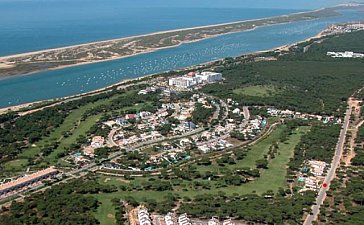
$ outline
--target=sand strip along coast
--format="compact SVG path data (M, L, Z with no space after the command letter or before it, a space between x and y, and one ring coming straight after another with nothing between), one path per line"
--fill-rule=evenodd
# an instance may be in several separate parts
M175 47L182 44L222 35L250 30L259 27L305 20L312 20L320 18L340 15L336 10L345 9L356 9L364 6L362 5L342 5L336 7L316 10L312 11L261 19L250 20L191 28L159 32L143 35L90 43L40 51L19 54L8 56L0 57L0 77L30 74L37 72L79 65L118 59L144 53L152 52L161 49Z
M156 73L132 79L127 79L106 87L95 90L85 93L78 94L70 96L53 99L50 99L16 105L7 107L0 108L0 115L10 112L17 112L21 116L25 115L50 107L70 101L76 100L84 97L98 94L112 90L114 88L122 89L130 86L149 82L148 79L152 79L162 74L160 73ZM290 48L295 46L298 44L306 42L313 40L320 40L325 37L334 33L332 33L328 28L314 36L298 42L266 50L258 51L245 55L254 57L260 54L273 51L278 52L282 52L289 51ZM184 71L192 69L196 69L211 65L212 67L215 62L221 61L221 59L201 64L179 69L175 71L177 72Z

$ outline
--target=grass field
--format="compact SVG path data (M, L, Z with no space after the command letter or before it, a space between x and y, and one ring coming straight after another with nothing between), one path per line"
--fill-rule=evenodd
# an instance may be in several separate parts
M302 135L309 131L310 127L300 127L290 136L287 142L283 143L279 143L279 147L277 156L269 161L268 169L262 171L260 177L254 181L237 187L228 187L223 190L227 193L231 193L234 192L240 194L245 194L254 193L261 194L269 190L273 190L275 193L281 187L285 187L286 183L287 165L291 157L293 157L294 147L300 142Z
M73 129L77 124L80 120L81 116L88 110L99 105L100 105L106 101L103 100L96 103L91 103L72 111L65 119L61 126L56 129L51 133L49 137L45 137L40 141L35 144L35 147L31 147L23 151L24 152L20 155L23 157L27 157L31 158L34 157L39 154L41 149L49 143L54 141L61 140L62 137L64 132L67 132Z
M26 159L17 159L5 163L4 166L6 172L19 171L25 170L28 163L28 160Z
M90 130L93 125L100 119L101 115L95 115L90 117L88 117L84 122L83 120L72 133L73 134L66 138L61 139L63 140L62 141L58 147L50 154L45 158L46 161L52 163L56 163L57 161L57 156L58 154L63 152L68 147L72 144L76 143L77 138L81 135L86 135L86 132Z
M144 107L149 106L153 105L152 104L152 102L147 102L143 103L139 103L132 106L127 107L123 108L124 111L133 110L139 111L140 110Z
M272 96L278 94L280 91L275 86L271 85L254 85L245 87L241 88L235 89L233 91L234 94L250 96L255 97L263 97Z
M239 167L244 167L255 168L255 161L259 159L263 159L265 154L269 151L269 147L276 142L277 142L280 135L284 130L285 128L284 126L280 126L275 129L271 134L263 139L260 140L257 144L253 145L247 153L246 157L243 159L236 162L238 163L231 165L227 165L223 167L220 166L216 164L213 164L209 166L197 166L197 170L200 172L214 171L218 173L219 169L227 168L231 169Z
M293 152L295 147L300 141L302 135L309 131L309 127L299 127L288 139L285 143L280 142L278 145L279 147L275 158L270 160L268 165L268 169L261 171L261 176L255 180L239 186L230 186L222 188L208 190L194 191L196 190L180 191L167 191L163 192L151 191L138 191L126 192L103 193L94 195L101 203L95 215L100 220L101 224L112 225L114 220L109 214L113 214L115 211L111 203L112 198L122 198L126 196L131 196L140 201L153 198L157 201L161 201L162 198L170 193L174 194L178 194L183 197L184 196L192 197L203 194L215 194L222 191L229 195L236 193L241 194L249 194L253 193L262 194L270 190L277 192L280 187L286 187L286 181L287 165L291 157L293 157ZM278 139L280 133L285 129L282 126L273 131L271 135L254 145L247 156L247 157L239 162L239 166L255 167L255 160L263 158L264 154L269 150L269 146ZM131 182L138 184L139 183L148 178L137 178L132 181L126 181L121 178L109 177L100 175L99 182L103 184L110 184L118 186Z
M103 225L114 225L116 224L115 215L115 208L110 198L105 198L101 195L97 196L98 201L101 203L96 212L94 212L94 214L97 220Z
M23 170L28 164L26 159L36 159L39 154L40 154L42 149L48 146L48 145L57 141L60 141L60 145L51 153L42 160L40 165L53 164L57 163L57 155L65 151L65 148L69 147L72 144L76 143L77 138L81 135L85 135L88 130L101 118L101 114L92 116L87 118L83 121L80 120L83 114L89 110L98 106L108 104L112 101L122 96L126 96L135 94L135 91L130 91L124 94L117 94L110 98L97 101L93 103L89 103L74 110L66 117L63 123L48 136L43 138L32 146L28 147L29 148L23 150L19 157L22 163L20 163L19 159L7 162L4 167L4 170L14 172ZM150 101L145 103L136 104L132 106L126 107L122 110L139 110L144 107L152 104ZM71 132L71 135L67 137L64 137L64 133ZM120 113L120 109L116 112ZM112 114L112 111L108 112Z
M56 150L46 157L46 161L52 163L56 162L55 158L59 152L63 152L64 148L75 142L78 136L86 133L90 128L101 116L99 115L90 117L85 120L81 122L80 120L83 114L87 111L93 108L101 105L110 103L113 100L123 95L116 95L108 99L105 99L90 103L72 111L65 119L64 122L47 137L45 137L34 145L24 150L19 156L21 158L25 158L23 161L23 166L26 159L35 159L40 153L42 148L46 147L49 144L56 141L61 141L60 146ZM17 165L17 160L9 161L5 166L5 171L14 170L18 170L23 168L19 167L13 165ZM73 130L72 135L66 138L63 137L64 132L65 133Z

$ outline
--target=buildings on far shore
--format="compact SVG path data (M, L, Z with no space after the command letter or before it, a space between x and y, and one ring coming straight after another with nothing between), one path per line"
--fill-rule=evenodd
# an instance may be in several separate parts
M355 53L350 51L347 51L343 52L327 52L327 56L331 56L333 58L364 58L364 54L362 53Z
M203 72L199 73L191 72L187 74L179 77L170 78L168 82L169 86L174 86L180 88L190 88L197 85L202 84L217 82L222 80L223 78L221 73L211 72Z

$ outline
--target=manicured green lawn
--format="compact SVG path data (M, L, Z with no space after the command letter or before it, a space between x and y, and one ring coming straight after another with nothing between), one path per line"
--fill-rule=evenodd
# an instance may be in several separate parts
M69 114L61 125L61 126L56 129L51 133L49 137L44 138L40 141L36 143L34 147L31 147L23 151L24 152L20 155L24 157L32 158L39 154L42 148L46 146L48 144L55 141L60 140L61 140L62 137L64 132L67 132L71 130L76 126L82 115L84 113L94 105L92 104L80 108L79 109L75 110Z
M123 108L124 111L133 110L139 111L140 110L144 107L147 106L151 106L152 104L152 102L147 102L143 103L139 103L132 106L127 107Z
M251 146L249 151L247 151L247 154L244 159L237 161L237 163L232 165L227 165L223 167L218 166L217 164L213 164L209 166L197 166L197 170L200 172L204 172L211 171L218 172L219 170L220 169L227 168L231 169L239 167L239 168L246 167L251 168L255 168L255 166L256 160L263 159L265 154L269 151L269 147L273 144L277 142L279 138L281 133L284 131L285 127L283 126L279 126L268 136L262 139L257 143L255 145Z
M114 225L116 224L115 215L115 208L112 202L111 201L112 198L107 197L107 198L101 195L97 195L96 197L101 204L99 206L94 214L96 218L100 223L102 225Z
M131 196L139 201L143 201L143 199L154 199L157 201L161 201L163 197L171 193L174 194L178 194L182 197L185 196L192 197L203 194L216 194L220 191L225 192L228 196L234 193L243 194L249 194L253 193L262 194L270 190L277 192L280 187L286 187L286 181L287 165L291 157L293 157L294 147L300 142L302 135L309 131L310 127L299 127L288 139L285 143L279 143L278 153L276 154L275 158L270 160L267 169L261 171L261 176L255 180L239 186L230 186L222 188L208 190L194 191L196 190L181 191L177 190L173 191L160 192L154 191L131 191L133 192L122 191L111 193L105 193L94 195L102 203L95 215L100 219L101 224L111 225L113 220L106 216L115 212L114 208L111 204L111 199L115 198L120 199L126 196ZM239 166L255 167L255 161L262 158L269 151L269 146L277 140L284 127L279 127L270 135L252 147L247 157L242 160L244 164L240 164ZM126 184L128 182L121 178L114 177L100 176L98 181L102 184L110 184L118 186ZM138 183L148 178L146 178L138 178L129 182Z
M228 193L234 193L245 194L254 193L261 194L269 190L273 190L275 192L281 187L285 188L286 184L287 165L289 161L293 156L294 149L296 145L300 142L302 135L309 131L310 127L301 127L296 130L296 132L290 136L288 141L284 143L279 143L278 153L275 158L270 160L268 165L268 169L262 171L260 177L254 181L237 187L229 187L222 190Z
M123 192L119 191L121 192L107 193L103 193L92 195L93 196L98 199L99 202L101 203L94 214L97 219L99 220L101 225L112 225L116 224L115 221L115 207L110 200L114 199L112 198L121 199L127 196L131 196L137 200L138 201L143 201L143 199L148 199L152 198L156 200L157 201L161 201L169 192L144 191L142 192Z
M105 103L105 100L102 100L95 103L91 103L72 111L65 119L61 126L54 130L49 136L50 137L45 137L40 141L35 144L35 147L29 147L28 149L24 150L22 154L20 155L23 157L33 158L34 157L40 153L41 149L49 143L59 140L61 140L62 137L64 132L67 132L73 129L77 124L83 114L88 110L92 108L102 104Z
M264 97L274 95L280 92L279 91L276 87L275 87L271 85L252 85L254 86L249 86L233 90L233 93L237 94L250 96L257 97Z
M27 165L28 161L27 159L17 159L15 160L14 160L4 163L4 170L8 172L16 171L20 171L25 170Z
M67 137L68 138L63 138L62 141L58 147L50 154L45 158L46 161L52 163L56 163L57 161L57 155L60 153L64 152L66 148L75 143L76 143L77 138L81 135L86 135L86 131L87 133L91 128L101 117L101 115L95 115L89 117L84 121L82 121L78 127L71 133L73 134Z
M120 95L116 95L108 99L103 99L83 106L73 111L65 118L64 122L47 137L45 137L34 145L23 151L20 155L20 157L33 159L40 154L42 148L53 142L61 140L60 146L56 150L46 157L46 161L53 163L57 161L55 158L59 152L64 151L64 147L66 147L75 142L79 135L84 135L91 127L101 116L100 115L94 116L88 118L84 121L80 122L82 115L88 110L101 105L110 103L113 100L123 95L131 94L135 93L132 91L125 94ZM72 135L66 138L63 138L63 133L73 130Z

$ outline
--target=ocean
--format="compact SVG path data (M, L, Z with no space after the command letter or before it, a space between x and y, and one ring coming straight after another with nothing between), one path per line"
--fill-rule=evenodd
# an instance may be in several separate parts
M41 100L67 96L87 92L111 85L123 80L181 68L222 58L250 53L300 41L315 35L330 24L339 22L356 21L364 18L364 12L344 11L341 16L308 21L262 27L249 31L225 35L154 52L117 60L68 68L37 73L32 75L16 76L0 80L0 106L3 107ZM8 31L0 30L0 54L4 55L94 41L179 28L189 27L281 15L294 12L294 10L278 9L248 9L160 8L122 8L106 6L101 6L90 16L90 8L84 12L68 12L63 16L55 15L54 6L45 5L50 8L48 12L35 8L30 12L23 12L26 17L19 19L21 13L13 15L9 13L5 15L6 20L0 20L0 28L6 27ZM3 8L0 1L0 14L3 18L2 12Z
M184 8L146 7L140 6L136 7L124 6L121 1L92 1L92 5L87 1L75 1L68 5L63 1L4 1L0 0L0 56L65 46L96 41L105 40L180 28L184 28L243 20L274 16L297 12L297 10L277 9L246 9L192 8Z

